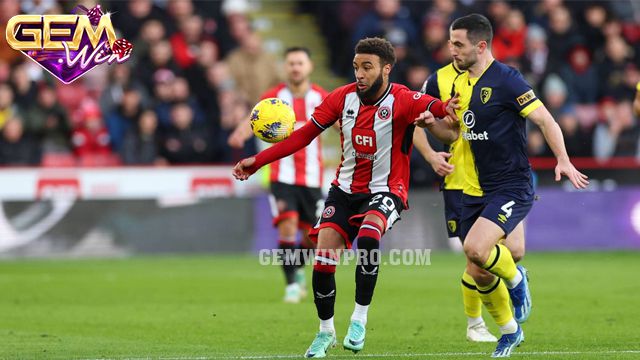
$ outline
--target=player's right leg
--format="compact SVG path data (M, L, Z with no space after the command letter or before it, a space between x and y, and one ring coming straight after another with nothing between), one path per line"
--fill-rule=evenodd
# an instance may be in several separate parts
M344 239L340 233L331 227L327 227L319 230L317 246L313 272L312 283L314 295L314 301L320 322L320 329L313 341L305 353L305 358L321 358L325 357L328 349L335 346L336 342L336 334L334 324L334 308L336 296L335 272L339 259L339 251L345 248L345 243Z
M464 312L467 318L467 324L466 337L469 341L478 342L496 342L497 338L491 334L482 317L482 301L477 289L475 281L465 268L461 281L461 288ZM458 247L462 250L462 241L460 237L460 223L462 207L462 190L450 190L444 189L443 192L445 218L450 247L452 247L452 243L456 243Z

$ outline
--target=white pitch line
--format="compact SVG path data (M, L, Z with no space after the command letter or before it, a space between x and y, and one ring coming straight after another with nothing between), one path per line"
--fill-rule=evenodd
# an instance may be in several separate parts
M151 360L155 359L162 360L250 360L273 359L282 359L303 358L303 354L285 354L279 355L276 354L272 355L238 355L206 356L190 357L186 356L180 357L164 357L152 358L154 357L140 358L125 357L117 358L98 358L94 359L88 358L82 360ZM489 355L490 352L437 352L433 353L393 353L371 354L359 354L355 355L351 354L340 355L336 354L330 354L328 358L341 359L358 357L362 357L377 358L375 357L388 358L423 357L442 357L465 356L476 356ZM511 356L542 356L565 355L595 355L618 354L640 354L640 350L604 350L602 351L545 351L523 352L514 352Z

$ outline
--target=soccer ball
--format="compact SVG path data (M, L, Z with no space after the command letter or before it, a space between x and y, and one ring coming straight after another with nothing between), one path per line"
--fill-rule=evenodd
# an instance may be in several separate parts
M286 139L293 131L296 120L294 112L290 105L281 99L275 98L268 98L257 103L251 112L250 119L251 127L255 136L264 141L270 143L275 143Z

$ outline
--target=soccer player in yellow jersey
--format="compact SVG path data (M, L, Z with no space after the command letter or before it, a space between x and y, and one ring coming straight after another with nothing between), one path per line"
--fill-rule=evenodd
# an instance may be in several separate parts
M444 201L446 226L451 246L457 244L461 246L461 240L459 236L464 182L464 176L461 147L462 141L461 137L449 146L448 152L436 152L430 145L422 129L416 127L416 133L414 137L414 144L416 148L430 164L437 174L444 177L442 188ZM461 285L464 311L467 318L467 329L466 336L469 341L478 342L496 342L497 338L491 334L482 317L482 308L483 294L478 292L475 282L471 276L465 271L462 276ZM454 80L463 72L450 63L433 73L425 83L421 91L422 92L445 101L450 98ZM502 243L511 251L513 259L516 263L524 256L525 248L523 223L521 221ZM484 301L491 301L485 297Z
M524 334L519 324L527 319L532 308L526 268L516 265L508 248L498 242L511 232L525 217L531 208L534 196L530 165L526 153L526 117L534 122L540 129L558 162L555 171L557 182L564 174L577 190L588 186L587 176L579 172L569 160L560 128L551 115L518 71L495 60L491 52L493 30L487 18L476 13L455 19L450 28L450 48L456 68L463 71L454 81L453 93L459 94L459 108L456 112L461 123L461 150L464 170L463 203L460 225L460 235L464 242L464 250L468 260L467 272L475 282L479 292L488 299L484 304L500 328L502 334L492 357L509 357L513 349L524 340ZM509 305L509 299L513 305L513 313Z

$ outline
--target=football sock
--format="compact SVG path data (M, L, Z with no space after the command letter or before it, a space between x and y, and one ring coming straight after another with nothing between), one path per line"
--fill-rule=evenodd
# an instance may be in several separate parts
M356 303L362 305L369 305L372 299L378 276L380 257L379 249L382 230L378 224L368 221L364 221L361 226L359 231L357 240L358 252L358 259L355 271L356 292L355 299Z
M465 315L469 318L480 318L482 321L482 301L480 295L477 290L476 284L474 279L465 271L462 275L461 287L462 293L463 303Z
M295 243L284 240L279 240L279 248L280 252L279 261L282 266L283 271L285 275L286 283L291 284L295 282L295 273L296 269L295 260L296 260L294 251L295 249Z
M364 325L366 325L369 306L370 305L361 305L357 303L356 302L354 310L351 317L351 320L356 320L360 322Z
M333 315L331 318L324 320L320 319L320 331L322 332L326 332L335 333L334 320Z
M338 261L337 255L334 252L326 250L317 250L316 253L312 278L312 284L314 295L314 302L316 306L318 317L322 320L328 320L333 318L336 293L335 272Z
M467 317L467 325L468 327L472 327L480 324L484 324L484 319L481 317Z
M502 334L512 334L516 332L517 332L518 326L516 321L512 318L511 320L504 325L499 326L500 330Z
M518 278L519 272L508 248L502 244L498 244L492 249L487 261L482 268L507 281L509 285L517 285L519 282ZM520 275L519 279L521 279Z
M504 326L514 319L513 317L510 305L510 297L504 282L498 277L496 277L489 285L485 286L476 285L483 303L498 326Z

